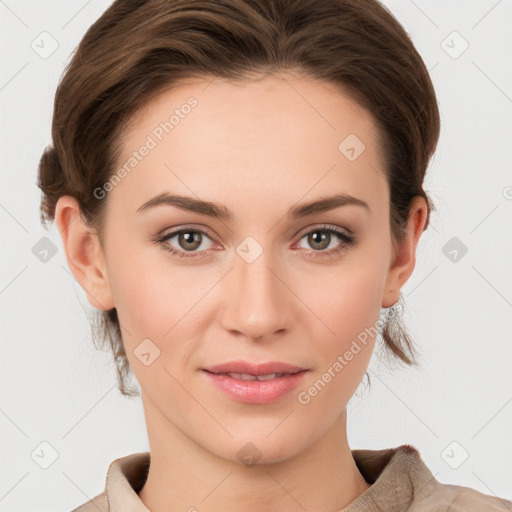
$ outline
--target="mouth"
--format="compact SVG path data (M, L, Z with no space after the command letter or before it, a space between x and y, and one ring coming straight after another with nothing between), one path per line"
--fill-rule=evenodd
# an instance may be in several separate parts
M252 381L256 380L261 381L267 381L286 376L294 375L303 371L308 371L306 370L301 370L294 372L272 373L257 375L245 373L227 372L209 372L208 370L204 370L215 375L224 376L228 376L235 379L246 381Z
M244 380L251 380L250 377L263 377L269 379L273 378L277 375L285 375L294 374L308 369L307 368L278 361L272 361L260 363L254 363L247 361L239 360L241 361L232 361L216 365L202 368L210 373L219 374L227 374L241 376L236 378L248 378Z
M236 401L252 404L266 404L278 401L286 396L301 383L303 378L311 370L285 363L275 362L265 363L258 365L239 361L202 369L202 372L212 384L226 396Z

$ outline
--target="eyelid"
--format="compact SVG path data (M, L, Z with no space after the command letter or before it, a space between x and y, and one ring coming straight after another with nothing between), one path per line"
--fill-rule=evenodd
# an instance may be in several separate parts
M317 225L309 226L303 230L294 245L298 244L304 237L316 231L327 231L339 238L339 245L332 249L324 251L304 250L310 257L329 258L337 257L349 248L357 244L357 240L352 230L335 225L323 224ZM165 245L164 249L175 255L179 258L201 259L210 255L211 248L200 251L185 251L175 248L168 243L168 240L183 232L189 231L193 231L201 233L205 235L215 243L221 246L212 230L204 226L199 227L189 224L177 227L169 228L160 232L153 240L159 245Z
M303 229L298 231L294 237L299 236L299 240L305 235L313 231L318 230L326 229L327 230L331 229L351 237L355 237L354 232L348 228L340 226L333 224L319 223L321 224L315 224ZM300 232L300 237L299 234Z
M162 238L167 237L171 235L175 235L183 231L187 231L187 230L200 232L205 234L215 242L219 245L222 245L218 241L216 236L213 231L205 226L200 226L188 224L174 228L168 228L157 234L155 238Z
M163 238L172 234L174 235L182 231L191 230L205 233L214 241L219 245L221 245L213 231L209 228L205 226L201 226L190 224L186 224L175 228L167 228L157 234L155 238ZM320 223L315 225L309 226L298 231L292 238L298 237L298 242L302 239L304 235L308 234L316 229L316 230L325 229L333 229L341 233L341 234L346 233L347 236L354 237L354 233L350 228L338 226L337 225L325 224Z

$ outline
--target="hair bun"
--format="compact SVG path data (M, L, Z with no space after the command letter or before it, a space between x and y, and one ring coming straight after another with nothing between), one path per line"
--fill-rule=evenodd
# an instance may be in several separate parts
M45 149L39 161L37 186L42 190L42 198L40 208L41 222L44 224L54 219L55 209L56 203L59 197L67 192L66 182L64 170L62 166L57 152L53 146L49 145Z

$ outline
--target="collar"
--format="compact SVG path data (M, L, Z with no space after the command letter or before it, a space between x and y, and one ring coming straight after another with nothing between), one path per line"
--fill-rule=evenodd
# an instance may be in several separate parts
M372 486L368 489L341 512L357 512L380 511L383 504L391 503L397 507L405 507L420 498L426 496L433 491L438 483L423 461L417 449L411 445L406 444L393 448L379 450L357 449L351 452L358 468L365 479ZM110 464L107 475L105 488L111 512L150 512L137 495L146 481L150 463L150 452L138 452L116 459Z

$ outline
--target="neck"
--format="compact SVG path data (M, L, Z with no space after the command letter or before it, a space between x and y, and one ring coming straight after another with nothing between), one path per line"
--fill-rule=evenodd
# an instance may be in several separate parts
M240 462L219 457L196 443L164 418L143 398L150 445L151 461L146 483L138 494L145 506L153 512L170 512L204 510L211 512L229 512L233 511L256 512L263 510L271 512L315 510L321 512L337 512L346 507L370 487L358 470L348 445L346 433L346 408L324 436L301 452L285 460L276 463L247 465Z

